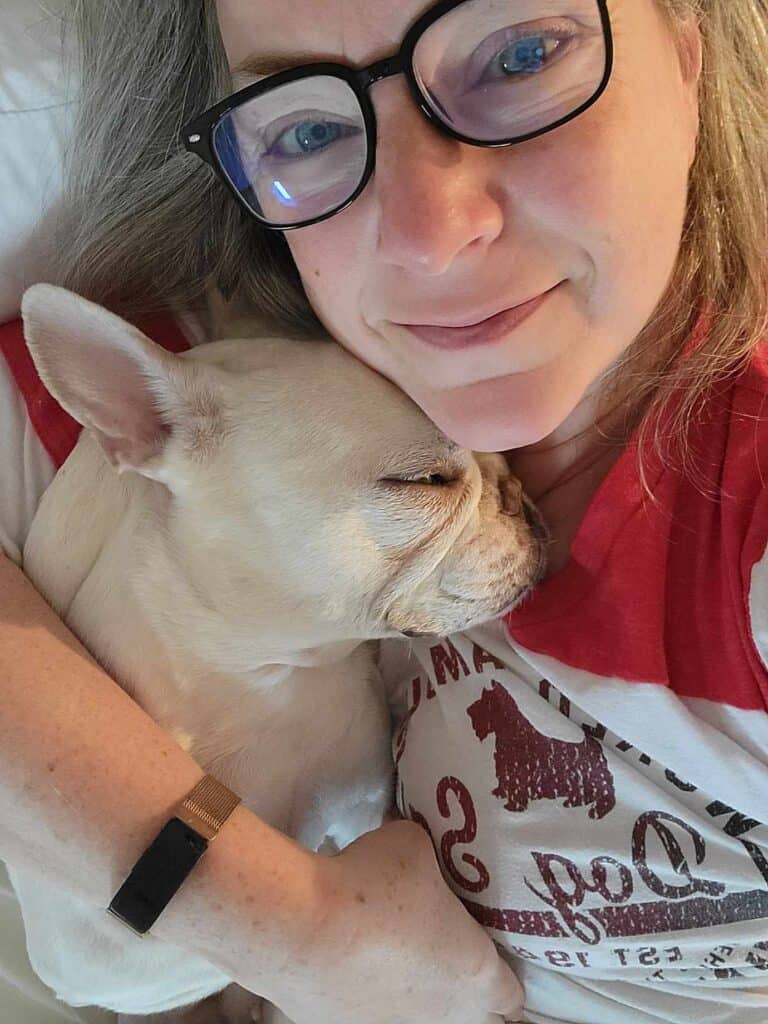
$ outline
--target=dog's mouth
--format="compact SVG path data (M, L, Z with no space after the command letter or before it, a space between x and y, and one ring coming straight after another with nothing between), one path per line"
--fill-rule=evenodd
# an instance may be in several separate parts
M531 593L544 577L547 566L547 552L551 540L549 531L539 511L530 499L523 495L523 515L531 533L535 544L535 551L534 556L536 560L529 578L518 590L513 599L494 615L494 618L502 618L517 608Z
M468 612L466 620L461 623L457 622L446 631L451 632L472 628L477 625L501 618L513 611L527 598L544 577L547 565L547 554L551 538L545 522L534 503L523 493L522 500L522 514L531 535L531 565L524 583L519 586L510 600L507 589L506 603L499 609L490 608L485 603L485 609L481 614ZM439 632L410 629L400 631L401 636L412 639L445 635L446 629Z

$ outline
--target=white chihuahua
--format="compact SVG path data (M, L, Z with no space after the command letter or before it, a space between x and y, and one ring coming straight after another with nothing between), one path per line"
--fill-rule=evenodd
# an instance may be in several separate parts
M24 569L59 614L134 699L211 773L242 797L244 804L267 822L314 850L333 851L380 825L392 802L391 718L370 640L419 633L450 634L498 616L521 599L542 573L544 529L501 456L473 454L452 444L400 390L330 341L238 338L199 346L181 356L170 355L115 315L63 289L37 284L24 297L23 312L29 349L45 384L65 409L87 428L42 501L24 551ZM42 979L70 1005L96 1005L127 1014L155 1014L195 1003L228 988L217 1010L168 1014L173 1021L257 1019L257 1002L214 966L150 936L138 938L113 917L48 888L32 873L14 868L10 874L21 904L31 962Z

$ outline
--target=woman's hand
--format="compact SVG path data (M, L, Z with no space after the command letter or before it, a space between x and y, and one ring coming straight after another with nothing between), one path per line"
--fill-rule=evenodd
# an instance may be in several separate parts
M264 993L296 1024L501 1024L502 1020L520 1020L523 990L482 927L472 918L442 878L429 837L419 825L399 819L359 838L334 857L323 859L318 868L322 878L324 911L313 934L308 935L303 953L275 981L274 991Z

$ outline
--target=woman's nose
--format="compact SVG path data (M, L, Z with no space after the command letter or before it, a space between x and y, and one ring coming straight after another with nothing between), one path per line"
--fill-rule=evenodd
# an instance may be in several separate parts
M428 121L415 105L404 80L399 77L380 84L376 89L377 147L375 171L371 185L379 218L379 253L383 261L426 276L437 276L446 272L459 257L486 247L498 237L503 227L503 210L491 174L492 150L470 146L450 137Z

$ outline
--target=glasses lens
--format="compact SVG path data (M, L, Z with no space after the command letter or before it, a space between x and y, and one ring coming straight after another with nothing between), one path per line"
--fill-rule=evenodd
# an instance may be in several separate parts
M221 119L214 130L213 146L224 172L258 217L274 227L288 227L313 220L339 208L355 193L364 175L367 159L367 137L363 114L354 92L343 80L319 74L290 82L242 104Z
M481 142L502 142L540 131L573 114L597 94L606 72L607 49L598 0L467 0L433 23L419 39L412 58L415 77L426 102L444 124L462 136Z

